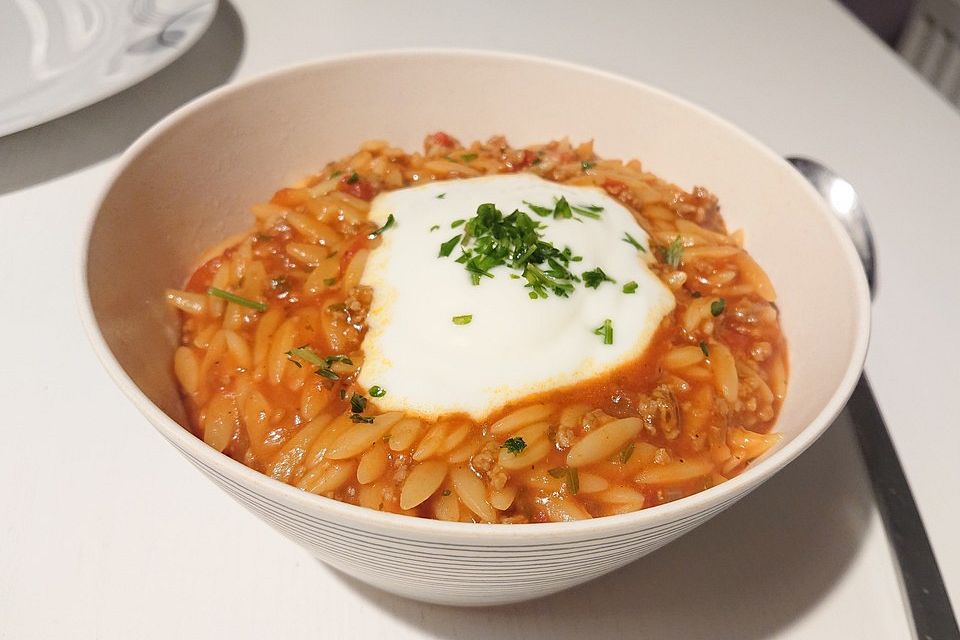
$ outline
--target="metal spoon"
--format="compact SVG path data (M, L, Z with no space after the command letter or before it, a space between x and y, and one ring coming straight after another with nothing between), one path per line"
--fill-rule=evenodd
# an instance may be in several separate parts
M931 545L904 472L872 391L864 373L847 404L885 529L896 556L903 588L906 593L915 630L919 639L953 640L960 639L960 631ZM873 296L875 288L875 255L871 232L864 210L852 185L818 162L802 157L786 157L788 161L814 186L846 229L857 250Z

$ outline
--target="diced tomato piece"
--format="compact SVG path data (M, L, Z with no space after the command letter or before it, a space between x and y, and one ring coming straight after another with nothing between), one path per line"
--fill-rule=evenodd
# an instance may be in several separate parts
M204 292L209 287L214 275L221 265L223 261L224 256L218 256L209 260L197 268L191 275L185 286L185 290L193 292Z
M337 187L339 191L346 193L367 201L371 200L378 192L377 188L364 179L360 178L355 179L351 182L352 176L344 176L339 182Z
M447 147L451 147L456 146L457 142L453 137L444 132L436 132L431 136L434 143Z

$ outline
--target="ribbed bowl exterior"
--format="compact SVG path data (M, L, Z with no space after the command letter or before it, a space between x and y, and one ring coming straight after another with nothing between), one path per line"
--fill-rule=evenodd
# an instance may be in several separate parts
M549 536L534 544L452 543L443 538L397 536L371 528L367 522L357 526L341 519L336 520L255 490L221 472L171 441L189 461L238 502L322 561L368 584L401 596L444 605L467 606L487 606L516 602L545 596L583 583L621 567L654 551L708 520L737 501L742 493L709 508L647 527L570 541L552 542ZM497 527L511 525L483 525ZM539 525L512 525L534 527Z

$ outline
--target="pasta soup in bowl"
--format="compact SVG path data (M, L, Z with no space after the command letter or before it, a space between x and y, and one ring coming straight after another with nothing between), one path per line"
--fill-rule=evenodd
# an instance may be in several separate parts
M603 574L665 544L736 501L810 445L840 410L862 366L868 331L868 295L852 246L813 191L785 162L741 132L696 107L649 87L589 69L525 57L473 52L396 52L353 56L305 65L214 92L166 118L128 151L92 222L85 260L85 315L93 342L114 378L164 436L228 493L321 559L366 582L409 597L450 604L497 604L545 595ZM542 92L559 84L594 100L539 111ZM490 83L510 104L489 100Z

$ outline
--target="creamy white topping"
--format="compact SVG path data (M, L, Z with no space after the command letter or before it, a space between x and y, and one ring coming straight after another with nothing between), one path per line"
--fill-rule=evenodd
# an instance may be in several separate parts
M380 226L393 213L397 223L382 235L382 245L371 253L361 282L374 290L367 331L362 347L365 356L358 382L365 388L377 384L388 391L375 401L380 410L402 410L428 417L463 411L478 420L513 400L533 393L570 385L592 378L642 355L659 324L675 305L673 294L646 266L653 260L647 236L627 208L598 188L561 185L527 173L438 182L385 193L373 200L370 218ZM454 221L472 218L482 203L493 203L506 215L518 208L545 225L542 236L560 249L568 247L583 260L569 264L576 276L598 267L617 282L602 282L595 290L577 282L571 296L530 300L524 279L511 278L508 266L497 267L477 285L472 285L469 273L454 260L461 254L458 246L447 259L438 257L440 245L464 229L450 227ZM599 220L542 217L532 213L523 201L551 207L561 195L571 204L603 206ZM594 331L611 319L614 343L607 345ZM645 254L623 240L627 232L648 250ZM469 324L454 324L454 316L473 316ZM635 294L623 293L624 284L637 282Z

